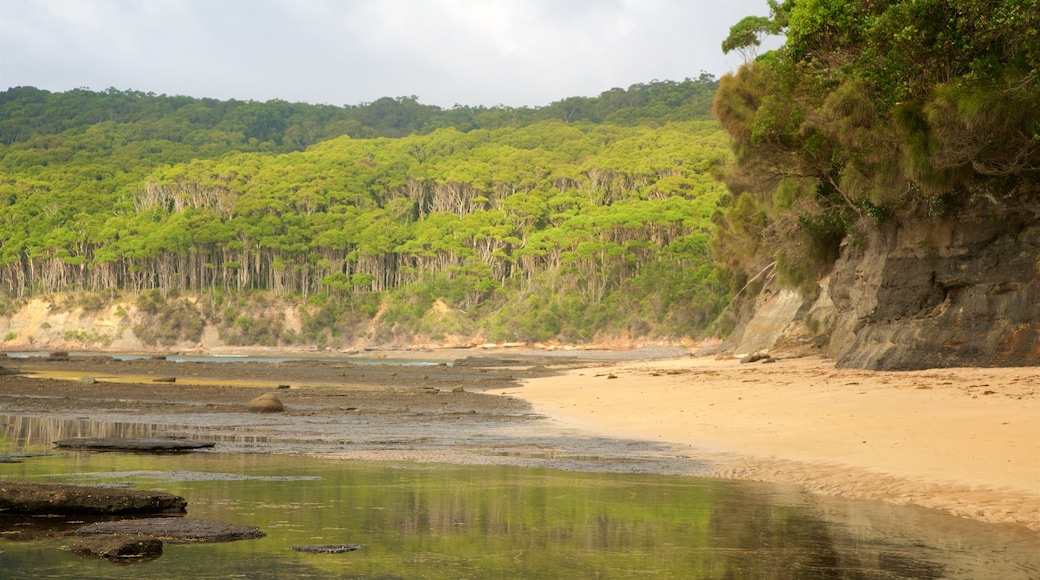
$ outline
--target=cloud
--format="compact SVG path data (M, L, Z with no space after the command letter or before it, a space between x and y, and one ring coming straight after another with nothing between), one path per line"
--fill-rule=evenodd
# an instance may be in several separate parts
M274 99L353 105L382 97L417 95L422 102L441 105L540 105L572 95L594 95L610 88L658 79L696 77L703 69L718 75L735 65L722 57L719 46L730 25L749 13L765 13L765 1L605 0L0 0L0 86L32 85L51 90L66 90L77 87L134 89L159 93L261 100Z

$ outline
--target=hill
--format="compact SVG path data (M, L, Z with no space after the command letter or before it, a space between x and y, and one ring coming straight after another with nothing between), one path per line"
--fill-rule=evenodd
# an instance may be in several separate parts
M345 346L474 337L497 341L588 341L605 336L677 338L703 333L726 301L710 257L711 217L724 191L715 178L730 161L724 136L708 112L717 82L704 76L681 82L659 82L608 91L597 97L566 99L540 109L439 108L421 105L413 98L387 99L353 107L222 101L115 91L53 93L20 87L0 95L0 243L0 315L11 316L34 298L48 297L55 310L133 310L146 316L131 329L146 344L192 344L211 326L226 344ZM27 344L40 336L9 324L6 345ZM69 328L77 341L92 333ZM106 341L102 333L83 343Z

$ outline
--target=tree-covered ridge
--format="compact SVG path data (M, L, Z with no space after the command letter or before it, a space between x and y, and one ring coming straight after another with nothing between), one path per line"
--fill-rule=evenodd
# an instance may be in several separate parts
M718 84L712 76L704 73L696 79L635 84L626 89L614 88L595 97L570 97L544 107L458 106L448 109L419 103L418 97L381 98L371 103L341 106L293 103L277 100L261 102L175 96L111 89L101 92L78 89L62 93L53 93L31 87L16 87L0 93L0 145L29 142L38 137L56 135L72 137L100 124L112 124L121 139L136 141L157 140L188 144L196 149L199 157L212 157L230 151L299 151L314 143L344 135L356 138L393 137L428 133L441 128L453 127L463 131L523 126L548 120L604 122L628 126L710 118L711 101ZM30 146L39 146L45 142L35 140Z
M997 216L1040 200L1040 4L1035 0L770 0L770 18L747 18L734 27L723 48L753 54L762 35L781 32L787 36L783 48L764 54L721 80L714 109L735 144L737 163L727 182L734 197L728 210L716 219L721 231L715 246L736 288L774 259L789 283L810 283L831 264L843 239L856 243L875 225L890 219L941 219L966 211Z
M60 291L133 291L150 297L138 306L160 316L162 305L148 290L204 292L212 298L208 314L247 333L254 321L218 307L223 297L261 290L308 301L304 340L348 339L359 323L377 316L390 333L478 333L506 340L549 339L590 340L596 332L677 335L695 333L712 319L722 303L708 252L710 221L722 188L713 179L729 161L724 136L714 120L668 121L669 116L686 117L703 104L704 93L675 97L667 103L649 98L647 106L615 109L604 116L624 114L631 124L533 120L490 128L445 127L398 137L324 139L302 151L288 152L274 139L244 147L233 139L223 143L154 137L155 123L106 121L33 136L4 147L0 167L0 290L13 297ZM633 90L607 93L569 114L588 118L610 99L633 95ZM666 88L708 83L655 83L657 96Z

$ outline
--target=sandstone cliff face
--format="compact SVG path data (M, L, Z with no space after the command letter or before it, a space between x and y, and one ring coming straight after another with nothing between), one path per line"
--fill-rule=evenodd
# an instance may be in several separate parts
M807 328L813 329L839 366L883 370L902 370L956 366L1019 366L1040 364L1040 280L1037 261L1040 256L1040 208L1033 207L1003 215L967 215L955 220L914 222L887 225L865 244L846 247L805 320Z

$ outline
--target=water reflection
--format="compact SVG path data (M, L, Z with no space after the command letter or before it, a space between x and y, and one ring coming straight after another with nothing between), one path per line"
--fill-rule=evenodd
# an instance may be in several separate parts
M349 363L356 365L387 365L414 366L434 366L442 364L452 366L451 362L432 361L427 359L377 358L354 356L332 357L320 357L316 356L296 357L249 355L240 354L218 355L189 355L172 354L162 355L162 359L171 362L210 363L257 363L278 364L290 362L305 362ZM73 352L67 355L71 358L82 358L102 356L121 361L144 360L154 359L157 355L126 353L111 353ZM6 356L13 358L47 358L51 353L34 351L6 351Z
M6 577L111 578L328 578L886 578L1027 578L1040 576L1037 533L957 519L922 509L810 496L793 488L664 475L585 473L503 466L461 466L327 461L292 456L205 454L166 456L74 453L31 458L20 464L0 464L0 474L5 478L118 483L176 493L189 499L189 516L262 527L267 538L222 545L167 546L161 559L128 569L79 559L59 549L71 539L52 535L17 542L20 533L0 534L0 566ZM289 550L294 544L360 543L360 551L337 555L303 554ZM214 474L210 477L184 477L177 474Z

